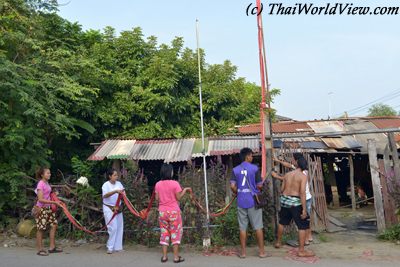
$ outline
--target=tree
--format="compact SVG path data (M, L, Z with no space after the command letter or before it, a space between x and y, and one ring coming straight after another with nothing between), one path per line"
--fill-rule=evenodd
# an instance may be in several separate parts
M74 138L80 138L83 131L94 131L92 125L84 119L91 110L93 102L96 98L97 88L89 87L79 81L79 69L86 67L79 55L71 52L77 48L77 31L80 35L81 31L74 25L54 14L54 1L32 1L10 0L3 1L0 8L0 139L0 213L3 209L14 210L21 209L26 200L22 190L30 181L27 176L32 176L38 166L48 165L54 157L54 140L63 139L65 143Z
M93 151L89 144L111 137L152 138L176 138L200 136L197 56L197 52L184 47L184 40L178 36L169 44L159 44L155 35L145 38L139 27L116 34L114 28L106 27L103 31L83 30L79 24L69 22L56 14L57 0L1 0L0 5L0 212L6 210L14 215L27 204L24 191L31 181L26 177L33 176L36 167L52 164L52 170L72 171L71 160L74 156L84 159ZM237 124L257 122L259 118L260 87L237 76L237 67L228 60L220 64L206 64L204 50L201 54L203 81L203 96L205 129L207 135L226 134ZM272 97L280 93L275 89L271 91Z
M396 116L397 114L396 110L394 109L390 106L385 104L380 103L372 106L369 110L368 116L372 117L387 116Z

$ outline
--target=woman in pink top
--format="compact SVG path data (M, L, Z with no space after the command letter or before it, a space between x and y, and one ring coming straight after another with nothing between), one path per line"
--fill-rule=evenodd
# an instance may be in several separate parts
M162 164L160 175L161 180L155 185L156 198L159 202L159 221L161 233L160 242L162 249L163 255L161 259L163 263L168 261L167 253L169 244L172 243L175 263L183 262L184 258L179 255L179 244L180 244L183 232L181 212L179 206L179 201L190 188L184 188L183 191L178 181L172 180L173 174L173 167L169 164Z
M56 247L55 242L55 238L57 227L57 222L55 213L52 211L51 206L53 204L60 206L60 202L52 201L50 196L52 189L48 182L50 178L51 174L48 168L41 167L36 174L36 178L41 180L38 183L35 191L37 195L38 200L36 204L40 209L40 210L36 218L37 236L37 246L38 250L37 255L42 256L48 256L48 253L57 253L62 252L62 249ZM50 226L50 247L47 253L43 248L43 234Z

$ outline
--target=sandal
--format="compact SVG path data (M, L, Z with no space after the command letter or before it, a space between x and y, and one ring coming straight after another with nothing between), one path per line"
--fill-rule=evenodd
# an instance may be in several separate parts
M164 263L168 261L168 257L164 258L165 257L161 257L161 262Z
M268 252L263 253L265 254L259 255L261 254L257 255L260 257L258 258L263 258L272 257L272 254Z
M49 256L49 255L45 250L41 250L37 252L37 255L42 256Z
M50 253L60 253L64 251L60 248L54 247L56 248L50 249L47 251Z
M174 258L174 263L178 263L183 262L186 260L182 257L180 256L179 255L178 260L175 260Z

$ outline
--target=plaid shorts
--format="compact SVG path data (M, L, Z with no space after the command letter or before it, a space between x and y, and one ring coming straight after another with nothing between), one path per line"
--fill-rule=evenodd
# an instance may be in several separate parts
M39 216L36 219L36 224L37 230L43 231L47 230L48 226L50 225L51 227L58 224L55 213L53 211L52 213L51 207L42 207L40 210Z

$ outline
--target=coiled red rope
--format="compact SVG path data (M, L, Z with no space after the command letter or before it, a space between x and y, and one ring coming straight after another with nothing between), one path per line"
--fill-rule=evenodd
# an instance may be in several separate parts
M116 202L115 205L118 208L114 210L113 215L107 224L100 229L95 231L92 231L83 226L71 213L64 202L60 201L56 194L52 193L50 198L54 201L59 202L62 209L64 213L72 224L78 229L87 233L90 234L94 235L105 230L108 226L111 223L118 213L118 209L120 205L121 197L122 194L119 194Z
M226 206L218 210L217 212L213 213L211 212L209 213L212 218L218 217L226 214L236 198L236 195L235 195ZM205 214L207 213L206 209L204 208L196 198L192 190L189 190L190 196L193 203Z

